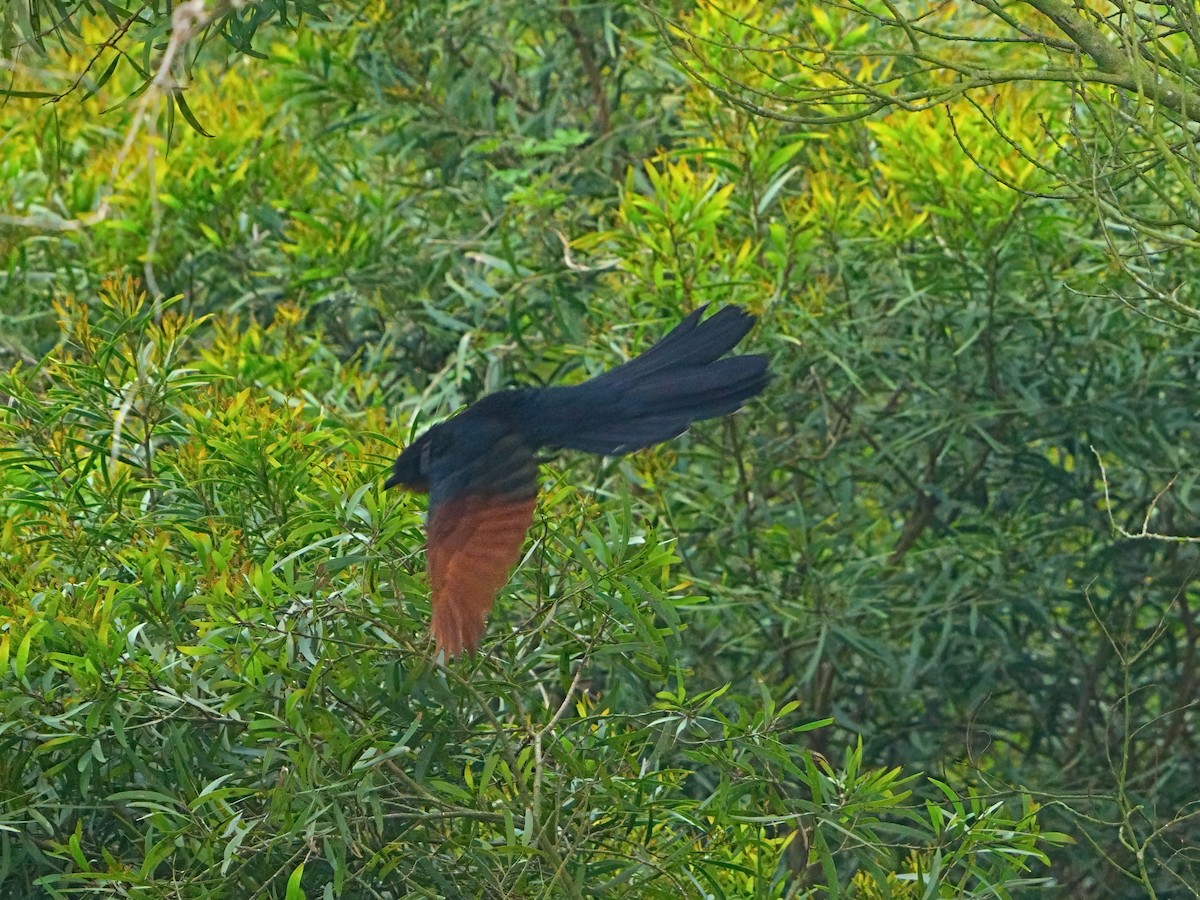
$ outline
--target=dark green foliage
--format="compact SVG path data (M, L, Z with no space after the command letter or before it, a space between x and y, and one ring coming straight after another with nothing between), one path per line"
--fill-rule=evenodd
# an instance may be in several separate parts
M296 312L280 307L273 328L217 329L202 348L193 339L201 323L166 312L156 326L154 306L116 285L97 316L78 305L63 308L67 344L38 371L8 378L3 471L7 490L0 662L3 666L4 885L9 891L58 895L75 887L163 896L284 895L286 882L355 897L368 888L441 896L575 895L666 896L702 884L719 896L781 896L787 886L775 860L789 840L811 841L829 879L863 868L884 879L891 845L938 838L955 818L1003 821L977 801L933 816L909 801L913 777L864 770L857 750L836 767L794 753L800 736L823 724L797 717L795 701L779 708L765 685L744 699L727 690L689 695L677 658L680 607L694 601L670 576L673 554L624 514L551 523L516 582L524 598L497 613L489 656L445 669L431 664L424 634L426 591L412 570L420 533L411 504L384 506L370 476L375 414L351 413L340 394L362 377L324 358L320 343L296 331ZM1024 869L977 862L995 840L1035 848L1036 825L1026 812L1007 837L945 833L953 853L939 879L1005 879ZM551 491L550 508L569 502Z

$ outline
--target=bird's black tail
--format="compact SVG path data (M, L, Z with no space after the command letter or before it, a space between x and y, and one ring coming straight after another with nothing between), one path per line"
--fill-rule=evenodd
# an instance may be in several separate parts
M536 419L527 425L537 444L609 455L623 454L674 438L693 422L732 413L764 389L768 380L766 356L744 355L720 359L750 331L756 318L737 306L727 306L703 322L699 321L705 307L697 309L645 353L578 386L551 388L538 393Z

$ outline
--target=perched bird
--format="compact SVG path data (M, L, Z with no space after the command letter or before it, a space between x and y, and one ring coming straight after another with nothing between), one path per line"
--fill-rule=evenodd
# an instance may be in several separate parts
M730 414L764 389L768 379L766 356L744 355L722 359L751 329L756 317L737 306L726 306L701 323L702 306L640 356L578 385L506 390L486 396L449 419L428 429L401 453L385 486L429 493L427 563L432 589L432 631L438 648L450 657L477 647L494 600L520 556L525 536L532 523L537 489L538 449L574 449L602 455L622 455L676 437L696 421Z

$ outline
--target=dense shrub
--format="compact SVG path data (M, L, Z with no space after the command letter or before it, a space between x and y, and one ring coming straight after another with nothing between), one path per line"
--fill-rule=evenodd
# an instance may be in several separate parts
M878 34L816 7L702 6L661 21L649 7L461 3L455 10L325 9L328 20L223 19L189 60L186 96L145 90L147 69L103 60L58 104L19 90L4 109L0 429L0 880L5 895L222 896L1011 896L1054 884L1079 896L1169 895L1195 883L1196 488L1194 391L1200 357L1193 332L1148 311L1135 260L1057 190L1081 124L1070 93L1014 83L939 108L816 125L755 108L733 89L801 88L796 53L755 54L781 34L822 28L852 49ZM695 305L733 301L762 315L751 343L772 356L773 385L749 411L621 461L566 455L545 465L535 528L478 657L442 666L430 652L420 498L381 493L381 473L417 428L498 386L577 380L640 351ZM89 53L67 36L27 76L71 82ZM1136 207L1183 208L1190 188L1165 178ZM1196 261L1172 245L1172 278L1186 280ZM836 88L836 73L806 70L807 88ZM92 46L109 34L102 18L81 20ZM700 45L719 84L687 65Z

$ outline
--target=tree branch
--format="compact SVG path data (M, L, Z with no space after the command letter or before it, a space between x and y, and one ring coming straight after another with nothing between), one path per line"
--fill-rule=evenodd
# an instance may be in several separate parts
M1040 12L1053 22L1103 71L1119 77L1118 85L1142 94L1154 102L1171 110L1192 121L1200 122L1200 94L1187 88L1176 80L1164 77L1160 71L1148 68L1109 40L1100 29L1084 20L1075 9L1058 0L1024 0L1027 4Z

